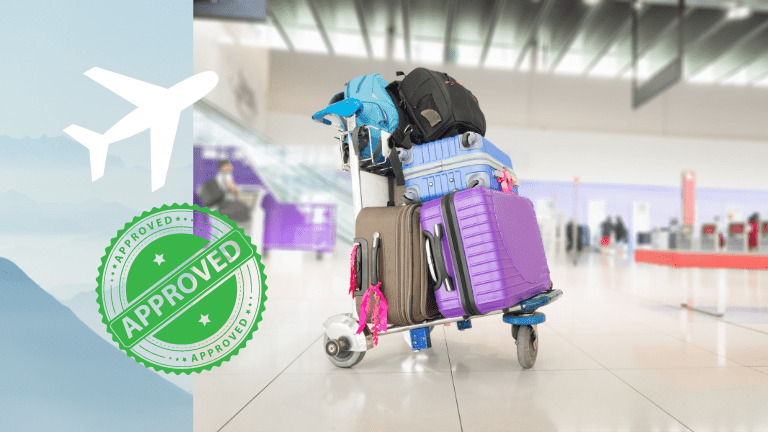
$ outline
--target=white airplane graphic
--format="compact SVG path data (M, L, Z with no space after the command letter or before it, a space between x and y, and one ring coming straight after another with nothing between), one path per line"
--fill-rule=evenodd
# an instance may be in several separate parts
M159 189L165 182L179 119L180 112L210 92L218 84L218 75L210 71L197 74L167 89L99 68L95 66L84 74L138 107L115 124L103 135L73 124L63 131L88 148L90 157L92 182L103 176L109 144L128 138L150 128L151 152L151 179L152 191Z

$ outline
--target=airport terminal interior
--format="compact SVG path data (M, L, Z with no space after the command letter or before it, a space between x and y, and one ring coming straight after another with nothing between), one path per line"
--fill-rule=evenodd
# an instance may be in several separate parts
M216 71L220 84L194 107L194 197L203 203L205 182L230 169L244 212L238 220L262 255L268 285L266 310L251 343L229 362L194 377L194 431L394 431L768 431L768 137L768 4L755 0L483 0L269 0L264 21L248 22L194 17L194 72ZM546 320L535 325L536 363L525 368L513 333L531 325L510 325L507 314L438 321L429 327L379 335L377 345L346 353L360 361L350 368L329 360L329 321L341 314L358 315L350 293L350 255L356 235L355 215L366 203L372 177L360 154L350 154L344 123L325 124L312 120L354 77L378 73L389 83L419 67L445 72L474 94L486 120L485 138L511 159L518 194L532 203L552 286L563 295L540 309Z

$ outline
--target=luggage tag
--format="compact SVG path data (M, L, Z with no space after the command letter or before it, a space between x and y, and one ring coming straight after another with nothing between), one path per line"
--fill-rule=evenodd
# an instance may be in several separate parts
M388 304L381 290L381 282L378 276L378 252L381 241L380 234L376 231L373 236L371 255L371 279L369 289L365 291L361 302L359 314L359 326L356 334L362 333L366 327L367 316L371 313L371 322L372 340L375 347L378 342L378 333L383 332L387 330L387 320ZM374 301L373 307L371 304L371 296Z
M520 187L520 182L513 170L498 170L493 173L494 176L501 185L502 192L507 193L518 194L513 190Z

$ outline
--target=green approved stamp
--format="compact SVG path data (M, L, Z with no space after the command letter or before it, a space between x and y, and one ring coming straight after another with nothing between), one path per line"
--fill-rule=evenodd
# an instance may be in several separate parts
M100 268L97 289L99 309L109 332L122 350L145 366L168 372L187 373L209 370L234 356L252 336L263 313L267 289L260 257L243 230L216 212L186 204L175 204L153 209L137 217L118 232L107 249Z

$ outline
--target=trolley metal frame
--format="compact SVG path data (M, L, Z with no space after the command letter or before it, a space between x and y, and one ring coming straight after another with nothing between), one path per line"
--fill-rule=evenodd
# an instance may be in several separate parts
M560 289L552 289L504 310L494 311L484 315L459 317L440 319L407 326L388 326L387 331L377 333L380 336L403 332L407 332L411 335L405 337L414 351L430 347L429 332L434 326L457 322L460 331L471 327L471 320L496 315L503 314L504 322L512 325L512 334L517 346L518 361L525 368L532 367L536 359L538 343L538 333L536 325L545 321L545 315L536 309L555 301L563 295ZM351 172L353 209L356 217L363 208L386 206L389 199L389 187L387 178L383 176L383 164L376 164L373 159L360 160L359 149L353 149L351 133L356 129L355 115L345 118L337 116L343 129L339 137L343 169ZM351 312L332 316L324 323L325 335L324 349L328 359L338 367L352 367L361 361L367 351L374 348L371 332L367 324L361 334L355 334L360 323L356 303L353 298ZM348 164L344 162L345 146L347 144ZM386 139L387 133L382 132L382 146ZM374 155L371 141L369 154ZM381 152L386 155L390 152Z

